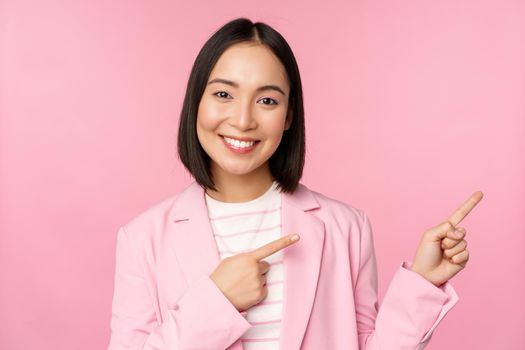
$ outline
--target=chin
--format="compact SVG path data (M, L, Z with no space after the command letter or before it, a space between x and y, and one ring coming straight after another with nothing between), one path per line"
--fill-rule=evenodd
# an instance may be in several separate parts
M257 170L260 166L255 166L252 164L247 165L249 166L235 166L239 164L229 164L231 165L227 165L221 166L222 171L229 174L237 176L241 176L250 174Z
M232 175L240 176L247 175L253 172L254 169L241 169L243 170L235 169L222 169L226 172Z

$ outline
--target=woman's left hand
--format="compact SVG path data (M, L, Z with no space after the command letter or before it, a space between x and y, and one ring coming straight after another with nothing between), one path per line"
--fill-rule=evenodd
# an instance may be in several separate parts
M466 249L467 243L465 239L466 231L463 227L456 227L476 205L483 197L483 192L477 191L454 212L447 220L435 227L428 229L423 235L416 252L411 268L411 270L416 272L438 287L449 280L465 267L469 257L469 253Z

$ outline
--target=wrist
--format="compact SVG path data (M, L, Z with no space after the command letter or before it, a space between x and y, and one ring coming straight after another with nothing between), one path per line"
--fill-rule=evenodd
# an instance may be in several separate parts
M439 288L442 285L439 283L434 282L429 276L428 276L420 270L419 270L417 266L409 266L408 270L412 271L416 273L430 283Z

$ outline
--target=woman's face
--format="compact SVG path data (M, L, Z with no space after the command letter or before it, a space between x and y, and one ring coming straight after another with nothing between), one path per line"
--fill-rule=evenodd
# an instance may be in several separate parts
M266 47L258 43L244 42L229 47L221 56L211 72L204 92L199 105L197 119L197 134L201 145L212 161L211 166L214 177L228 175L246 175L258 170L270 171L267 167L263 167L279 145L284 130L288 129L291 122L291 117L287 120L289 85L285 68L276 56ZM230 145L225 136L234 144ZM249 142L239 142L244 140Z

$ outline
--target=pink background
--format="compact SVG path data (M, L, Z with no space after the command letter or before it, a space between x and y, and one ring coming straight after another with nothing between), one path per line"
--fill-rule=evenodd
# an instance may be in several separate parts
M427 349L522 349L525 345L525 254L525 3L521 1L349 1L317 3L268 1L251 5L243 1L188 2L148 1L59 1L3 0L0 4L0 349L104 349L108 344L117 228L151 205L179 191L191 181L175 154L175 140L179 113L190 69L197 52L212 32L231 19L241 16L270 23L286 37L296 54L303 78L307 132L307 161L302 182L313 189L349 203L368 212L374 228L382 297L399 261L412 258L423 230L440 222L477 189L483 191L486 197L464 221L471 257L466 269L451 280L461 299L440 325Z

